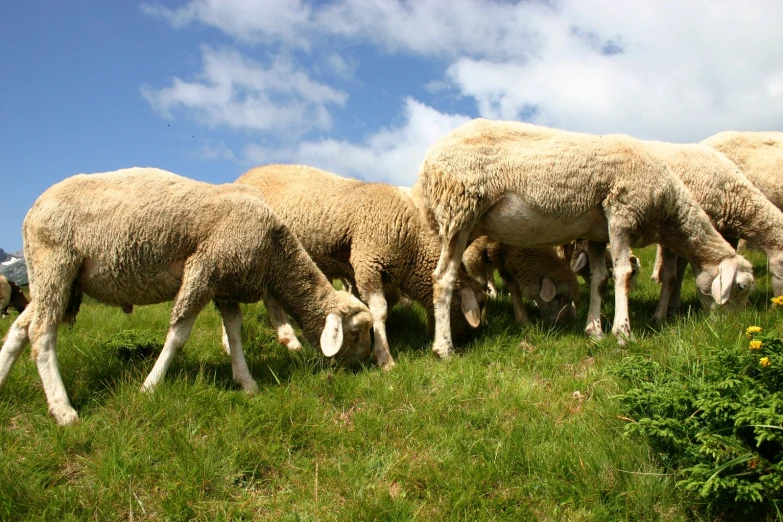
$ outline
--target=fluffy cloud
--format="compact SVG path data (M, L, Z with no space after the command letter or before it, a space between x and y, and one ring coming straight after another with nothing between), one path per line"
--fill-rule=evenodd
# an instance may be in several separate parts
M435 95L448 92L476 102L476 113L485 117L523 120L574 130L599 133L624 132L641 138L693 142L720 130L779 128L783 119L783 64L776 55L783 44L783 32L777 27L783 16L783 3L776 0L740 1L610 0L512 1L466 0L440 1L336 0L326 3L304 2L192 0L179 9L146 6L144 11L163 18L176 27L197 23L218 28L243 45L272 44L286 54L315 49L335 74L349 76L362 65L358 53L346 64L339 53L344 47L368 43L384 53L415 56L429 60L436 75L425 85L392 94L409 97L415 88L426 87ZM144 91L152 104L163 113L176 108L189 109L210 125L223 124L260 130L329 128L329 106L345 104L347 94L311 80L305 72L284 60L266 68L233 53L210 65L206 50L203 76L189 83L176 78L170 88ZM466 117L442 114L409 98L405 106L404 126L384 128L355 143L331 139L304 142L277 150L254 145L245 151L257 163L269 161L299 161L358 176L410 183L426 146ZM292 71L299 74L299 83L281 83Z
M263 42L272 43L280 41L299 47L307 47L307 41L300 38L301 31L309 22L311 9L300 0L251 0L247 1L237 0L192 0L179 9L172 9L158 4L143 4L141 8L144 13L167 20L172 26L179 28L198 22L214 27L241 41L255 43Z
M416 180L420 164L428 147L438 139L469 119L468 116L444 114L411 98L406 98L403 110L403 122L400 126L382 129L368 137L361 143L330 139L302 142L294 147L281 149L250 145L245 148L245 162L256 165L277 162L307 164L343 175L370 180L380 180L402 185L411 185Z
M268 67L245 57L235 50L226 48L218 49L203 47L202 51L203 59L203 69L194 80L190 81L174 78L170 86L161 88L142 86L142 95L156 111L169 118L174 110L187 110L204 124L212 127L220 125L264 131L280 131L292 135L298 135L313 128L328 129L331 124L331 118L326 105L342 106L347 98L347 94L323 84L313 81L306 72L297 68L291 61L279 55Z
M783 34L775 30L783 8L777 3L740 4L705 2L574 2L564 2L560 10L546 13L528 22L541 29L537 50L525 59L503 61L462 57L450 65L446 76L462 94L476 99L480 114L493 118L522 119L545 125L598 133L625 132L641 138L690 142L727 128L776 128L783 119L783 96L781 90L783 67L776 53L783 43Z

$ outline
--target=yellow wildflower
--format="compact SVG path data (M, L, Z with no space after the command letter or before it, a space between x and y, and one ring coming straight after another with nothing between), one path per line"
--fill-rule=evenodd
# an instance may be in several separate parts
M763 357L760 359L760 363L762 367L766 367L770 365L771 364L768 357Z
M779 296L771 298L771 301L773 304L783 306L783 296Z
M749 349L752 350L759 350L762 345L762 341L758 340L751 340L749 344Z
M762 331L762 328L758 326L751 326L746 329L746 335L751 338L753 334L758 333Z

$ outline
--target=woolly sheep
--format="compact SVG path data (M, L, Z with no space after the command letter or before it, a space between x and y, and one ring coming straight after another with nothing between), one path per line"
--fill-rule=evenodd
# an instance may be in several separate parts
M4 317L7 315L9 306L13 306L19 313L22 313L28 304L28 301L21 288L21 287L14 282L9 280L4 276L0 274L0 314Z
M395 365L389 349L385 326L387 311L394 304L390 302L401 291L424 306L432 324L432 273L437 263L439 252L438 239L422 221L417 208L402 188L380 183L371 183L346 178L314 168L300 165L269 165L248 170L236 183L249 184L258 189L273 209L286 223L328 278L347 278L370 309L374 322L376 360L381 367L389 368ZM451 315L462 334L479 325L481 312L476 295L481 286L464 272L461 276Z
M736 245L738 238L744 238L758 245L769 256L769 270L775 295L783 295L783 213L765 197L732 161L723 154L708 146L699 144L678 144L658 142L648 142L651 149L684 183L695 199L710 218L716 230L730 242ZM681 284L687 262L664 247L659 249L656 274L662 285L660 300L654 316L655 322L663 322L669 308L675 308L679 305Z
M535 301L544 319L557 324L576 318L576 310L574 301L579 296L579 284L575 275L568 263L561 259L554 248L524 248L505 245L483 236L470 243L463 255L463 263L469 274L485 285L493 275L493 269L497 269L511 297L517 322L528 323L529 321L522 298Z
M109 173L74 176L52 186L39 197L23 222L23 238L30 279L31 303L12 326L0 351L0 388L7 380L10 370L29 340L49 403L49 411L61 425L72 423L79 417L71 405L61 379L55 352L58 324L74 320L83 293L129 312L133 306L174 300L169 331L161 353L143 385L144 392L154 389L187 339L199 312L212 300L221 313L231 355L233 378L250 394L258 389L247 367L241 343L242 318L239 303L271 297L296 318L309 341L329 357L338 354L348 360L369 356L371 318L367 307L348 293L335 291L292 234L270 210L254 188L234 185L208 185L153 168L132 168Z
M705 139L701 143L721 152L737 165L742 172L776 207L783 210L783 132L773 131L725 131Z
M589 287L590 283L590 268L588 260L588 241L580 239L558 247L558 254L562 259L569 260L572 270L584 280ZM636 256L631 254L629 258L632 271L630 289L635 288L641 268L641 260ZM608 277L612 279L612 270L613 266L610 249L607 249L605 257L608 273Z
M476 119L461 126L435 143L427 152L411 194L441 238L441 254L435 274L436 339L433 349L445 358L451 350L448 309L454 277L469 239L483 235L504 243L530 247L556 246L579 237L589 239L588 256L592 271L590 304L586 332L595 337L602 336L600 317L601 291L608 274L604 259L606 244L610 242L614 267L616 308L612 331L623 345L631 336L627 297L631 279L630 247L660 242L692 261L697 268L697 285L703 302L745 304L753 278L751 264L737 254L717 232L683 184L637 140L622 135L598 136L551 129L523 123Z

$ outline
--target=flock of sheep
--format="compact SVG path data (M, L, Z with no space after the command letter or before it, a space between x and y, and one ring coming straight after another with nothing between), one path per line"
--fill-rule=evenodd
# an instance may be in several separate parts
M248 394L258 391L242 352L240 304L263 299L281 343L295 350L302 346L287 316L292 316L306 341L347 366L373 359L386 370L394 366L385 326L388 310L402 299L413 299L425 307L435 352L445 358L452 352L452 339L468 333L480 324L486 296L495 294L493 270L497 269L513 301L517 321L528 322L523 299L534 300L545 319L560 322L576 317L577 271L590 283L590 299L586 333L601 337L600 306L612 264L616 304L612 331L622 344L632 339L627 296L639 264L630 247L660 244L653 277L663 285L654 318L663 322L670 308L677 308L684 270L689 262L695 271L699 298L706 305L743 306L753 286L752 266L734 250L741 237L766 251L775 295L783 294L783 184L783 132L724 132L697 144L686 145L640 141L624 135L587 135L520 123L478 119L464 124L432 145L424 158L416 184L411 189L349 179L301 165L272 165L251 169L232 184L210 185L151 168L131 168L110 173L74 176L52 186L38 198L24 220L23 235L32 298L9 330L0 352L0 389L29 341L53 417L62 425L78 420L62 383L55 351L58 325L75 320L83 293L130 313L133 306L174 300L170 327L161 353L143 384L144 391L155 388L190 333L199 311L213 301L223 318L223 344L231 359L233 378ZM349 291L334 290L332 279L341 279ZM0 283L0 306L6 289Z

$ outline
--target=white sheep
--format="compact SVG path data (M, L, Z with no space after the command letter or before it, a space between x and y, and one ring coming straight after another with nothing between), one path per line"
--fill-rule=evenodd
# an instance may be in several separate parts
M420 213L404 189L381 183L371 183L346 178L314 168L300 165L268 165L249 170L238 179L237 183L251 185L259 190L275 212L283 219L327 277L347 279L363 301L368 304L374 320L375 356L379 365L387 369L395 365L389 349L385 326L388 310L401 292L424 306L432 325L433 273L440 253L438 239L421 219ZM462 272L451 313L460 333L465 333L478 326L481 313L476 292L481 292L481 285ZM282 333L291 337L293 331Z
M783 214L740 170L737 165L716 149L700 144L679 144L659 142L647 142L653 153L660 159L681 179L711 220L716 231L736 246L738 238L747 239L765 251L769 259L769 271L776 296L783 294ZM681 285L687 261L671 252L668 248L663 247L658 250L654 275L662 284L661 295L653 319L660 323L665 319L668 309L679 307Z
M742 172L776 207L783 210L783 132L773 131L725 131L712 136L702 141L701 144L711 147L721 152L737 165Z
M554 248L523 248L502 244L483 236L470 243L463 255L463 263L469 274L485 285L494 277L493 270L497 269L512 299L516 322L528 323L529 319L522 298L535 301L544 319L556 323L562 323L577 317L574 301L579 296L579 284L575 274L567 262L560 258Z
M8 313L8 308L12 306L20 313L22 313L28 304L28 301L19 285L14 282L7 279L6 276L0 275L0 316L5 317Z
M531 247L555 246L580 237L590 240L588 255L592 272L590 305L586 330L591 336L601 337L600 306L600 287L606 281L605 248L610 241L614 268L616 307L612 331L623 344L631 335L628 308L628 294L631 276L630 247L660 242L689 259L697 268L697 285L703 302L745 304L753 278L751 264L737 254L715 229L682 182L648 151L642 142L622 135L598 136L551 129L523 123L476 119L461 126L435 143L427 152L411 194L441 238L441 254L435 274L436 339L432 349L445 358L452 350L448 311L455 276L469 239L483 235L507 244Z
M142 387L146 392L154 389L187 339L199 312L212 300L221 313L230 348L233 377L248 394L258 389L247 367L241 343L242 318L239 304L271 296L298 321L310 343L319 346L326 356L340 355L348 361L369 357L371 316L366 306L348 293L335 291L292 234L270 210L254 188L232 184L214 185L193 181L155 168L133 168L110 173L74 176L52 186L38 198L24 220L23 236L30 281L31 303L10 328L0 353L0 388L29 340L51 411L60 425L75 422L79 417L71 405L61 379L55 352L58 324L74 321L83 293L129 312L133 306L174 300L169 331L161 353Z
M579 239L563 245L559 246L557 250L559 256L565 260L569 260L572 270L584 280L589 287L590 283L590 268L588 260L588 240ZM632 271L630 289L633 290L637 283L639 274L641 270L641 260L636 256L631 254L629 258ZM605 255L608 274L608 278L612 279L612 270L613 266L610 249L607 249Z

